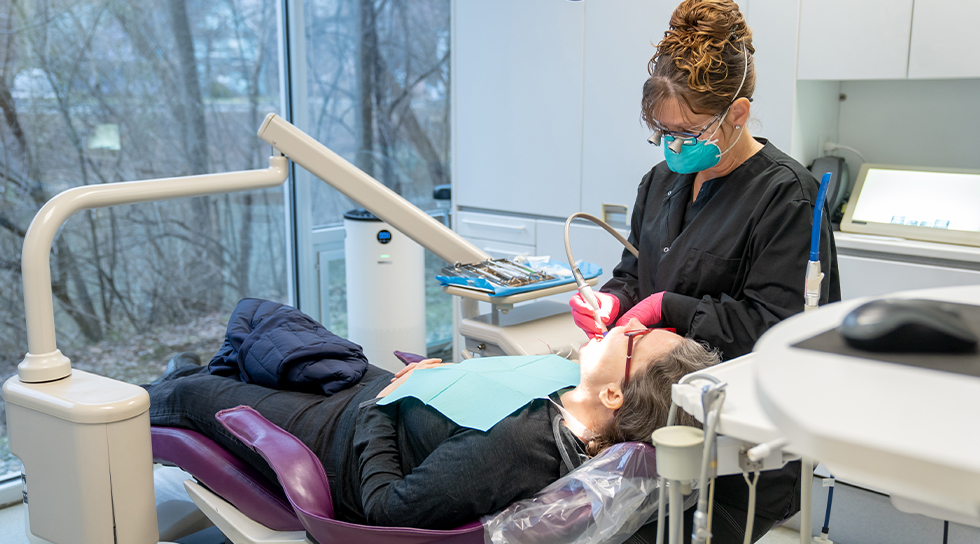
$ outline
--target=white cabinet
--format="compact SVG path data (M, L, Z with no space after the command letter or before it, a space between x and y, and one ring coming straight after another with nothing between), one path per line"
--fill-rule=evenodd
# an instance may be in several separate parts
M975 32L980 20L980 0L915 0L912 22L908 70L909 79L940 78L980 78L980 57L977 53L977 42Z
M453 67L452 75L455 116L453 124L456 205L562 217L579 210L581 185L583 41L584 3L565 0L510 0L476 1L465 0L454 2Z
M838 265L841 281L842 300L872 296L882 296L894 292L925 288L975 285L980 284L980 271L975 270L906 262L839 254Z
M456 228L457 232L493 258L513 259L514 257L535 255L536 220L528 218L464 211L460 211L456 220Z
M535 245L535 233L536 223L534 219L466 211L462 211L458 214L456 229L459 234L466 238L472 238L498 241L533 246Z
M854 79L904 79L907 75L909 56L909 40L912 22L913 0L801 0L799 28L798 65L797 78L804 79L849 80Z
M670 2L652 2L648 0L603 0L586 3L585 19L583 140L582 151L582 210L602 218L602 204L626 205L631 214L638 185L643 175L663 159L663 149L651 146L647 141L651 131L640 121L642 87L648 76L647 65L669 24L670 15L676 6Z

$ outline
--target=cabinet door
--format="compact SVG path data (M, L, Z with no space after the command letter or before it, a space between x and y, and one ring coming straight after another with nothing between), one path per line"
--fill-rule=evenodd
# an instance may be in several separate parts
M648 0L601 0L586 3L585 17L583 150L582 165L582 210L602 218L602 203L627 206L631 210L636 198L637 187L643 175L663 159L662 149L652 146L647 142L650 132L640 119L642 87L648 76L648 63L669 25L670 15L676 6L670 2L652 2Z
M977 40L974 32L980 22L980 0L916 0L913 12L908 74L908 78L980 78L980 57L977 53Z
M582 67L584 3L565 0L499 0L485 1L466 0L454 2L453 71L455 118L453 123L456 205L560 217L579 211L581 184L582 108Z
M620 262L623 249L621 243L600 227L591 224L575 222L570 228L570 240L574 258L599 265L603 270L597 288L612 278L612 270ZM538 255L548 255L554 260L565 262L566 256L564 245L564 222L538 220L536 232L537 241L536 248ZM617 229L624 237L628 237L629 231L625 229ZM565 301L575 294L574 290L564 297Z
M802 0L799 27L798 70L797 75L799 79L851 80L856 79L905 79L907 73L913 0Z

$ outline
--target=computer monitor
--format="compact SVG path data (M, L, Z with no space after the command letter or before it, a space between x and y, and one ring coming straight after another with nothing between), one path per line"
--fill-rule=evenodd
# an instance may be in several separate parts
M980 170L961 170L864 164L859 173L840 228L843 232L883 235L918 240L976 246L980 246Z

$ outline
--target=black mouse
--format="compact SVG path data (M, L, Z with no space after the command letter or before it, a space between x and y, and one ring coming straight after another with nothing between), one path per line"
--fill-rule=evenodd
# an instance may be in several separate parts
M851 347L867 351L901 353L961 353L976 352L979 338L967 325L953 305L939 301L916 299L880 299L862 305L849 312L837 330Z

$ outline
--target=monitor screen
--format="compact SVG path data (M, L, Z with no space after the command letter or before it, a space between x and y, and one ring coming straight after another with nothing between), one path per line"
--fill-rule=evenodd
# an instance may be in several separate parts
M912 239L974 245L980 245L980 171L947 171L878 165L864 165L858 177L841 226L841 231L888 235Z

